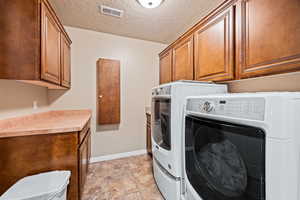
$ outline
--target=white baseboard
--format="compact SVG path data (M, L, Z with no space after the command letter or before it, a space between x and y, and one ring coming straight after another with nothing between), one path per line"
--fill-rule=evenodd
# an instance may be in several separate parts
M139 150L130 152L126 152L122 153L114 154L102 156L97 157L93 157L90 159L90 163L94 163L104 161L117 159L122 158L133 156L135 156L145 154L147 153L147 150L143 149L144 150Z

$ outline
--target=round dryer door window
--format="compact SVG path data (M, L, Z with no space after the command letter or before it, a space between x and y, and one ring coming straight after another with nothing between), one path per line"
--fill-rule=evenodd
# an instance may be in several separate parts
M243 160L241 156L238 151L237 147L228 140L222 140L214 143L210 143L202 148L199 152L195 152L195 159L199 174L201 174L207 181L210 186L215 190L221 193L222 195L230 197L236 197L240 196L245 192L247 185L247 170ZM202 131L199 128L198 131Z
M189 116L186 119L185 145L186 165L186 171L189 181L200 197L206 200L261 200L265 199L265 135L263 131L257 128L232 124Z

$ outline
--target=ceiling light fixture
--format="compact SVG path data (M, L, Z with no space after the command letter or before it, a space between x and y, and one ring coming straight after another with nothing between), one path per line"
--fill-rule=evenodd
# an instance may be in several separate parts
M146 8L155 8L161 5L164 0L137 0L139 4Z

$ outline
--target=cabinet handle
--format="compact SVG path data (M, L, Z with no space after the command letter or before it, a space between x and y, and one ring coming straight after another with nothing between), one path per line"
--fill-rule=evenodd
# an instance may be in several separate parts
M99 99L103 98L103 95L99 95L98 97Z

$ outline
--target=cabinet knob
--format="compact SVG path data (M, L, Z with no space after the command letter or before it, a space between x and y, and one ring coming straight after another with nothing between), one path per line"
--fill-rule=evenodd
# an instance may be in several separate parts
M103 98L103 95L99 95L98 97L99 99Z

